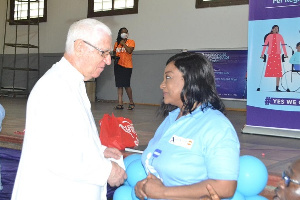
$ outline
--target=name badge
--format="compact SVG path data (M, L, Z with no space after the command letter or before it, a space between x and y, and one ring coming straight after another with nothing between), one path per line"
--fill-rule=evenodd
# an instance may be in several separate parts
M183 147L189 149L191 149L193 145L193 141L194 142L192 139L180 137L175 135L174 135L170 138L169 143L174 145Z

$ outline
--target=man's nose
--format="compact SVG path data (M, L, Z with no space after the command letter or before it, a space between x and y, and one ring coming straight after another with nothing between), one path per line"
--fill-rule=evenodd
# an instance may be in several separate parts
M106 65L110 65L111 63L111 55L110 54L108 55L104 58L104 61Z

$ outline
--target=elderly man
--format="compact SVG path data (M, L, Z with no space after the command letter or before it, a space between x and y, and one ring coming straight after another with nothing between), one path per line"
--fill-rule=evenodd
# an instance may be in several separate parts
M300 200L300 159L295 161L283 172L282 177L282 182L281 180L278 186L275 190L275 194L274 200Z
M108 158L120 159L122 153L116 149L104 147L101 143L91 110L91 105L86 92L84 81L98 77L105 67L111 63L110 51L112 42L110 29L102 23L94 19L84 19L72 24L68 33L65 52L63 58L51 67L36 84L30 94L27 105L26 120L26 129L20 162L13 190L12 200L68 200L105 200L107 182L112 186L119 186L127 177L125 172L117 163L112 161Z

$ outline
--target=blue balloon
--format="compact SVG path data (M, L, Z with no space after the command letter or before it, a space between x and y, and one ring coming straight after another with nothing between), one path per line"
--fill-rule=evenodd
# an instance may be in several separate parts
M124 158L124 163L126 169L130 163L135 160L141 160L141 158L142 154L132 154Z
M257 158L253 156L247 155L245 155L240 157L240 170L237 185L237 191L239 192L246 197L257 195L262 192L266 185L268 180L268 172L266 167L262 161Z
M230 200L245 200L245 197L240 193L241 192L235 191L234 195L231 199L230 197Z
M268 199L262 196L258 195L253 195L255 196L246 197L246 199L244 200L268 200Z
M127 180L128 179L126 179L123 184L124 185L130 186Z
M132 190L133 189L129 186L122 185L124 186L121 186L115 190L113 197L113 200L132 200L131 194Z
M127 177L127 182L128 182L130 186L134 187L138 181L139 181L146 178L147 177L146 172L142 164L141 160L135 160L131 162L126 169Z
M134 187L132 187L132 191L131 194L132 200L138 200L140 199L136 196Z

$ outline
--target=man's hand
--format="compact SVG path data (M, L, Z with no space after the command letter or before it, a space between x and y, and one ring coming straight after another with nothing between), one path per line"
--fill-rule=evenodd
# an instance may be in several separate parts
M127 175L124 169L122 168L116 163L112 161L111 160L112 165L112 169L108 179L108 184L113 187L118 186L119 186L124 183L124 182L127 178Z
M104 151L104 157L107 158L113 158L117 160L121 158L122 154L118 149L114 148L106 148Z

